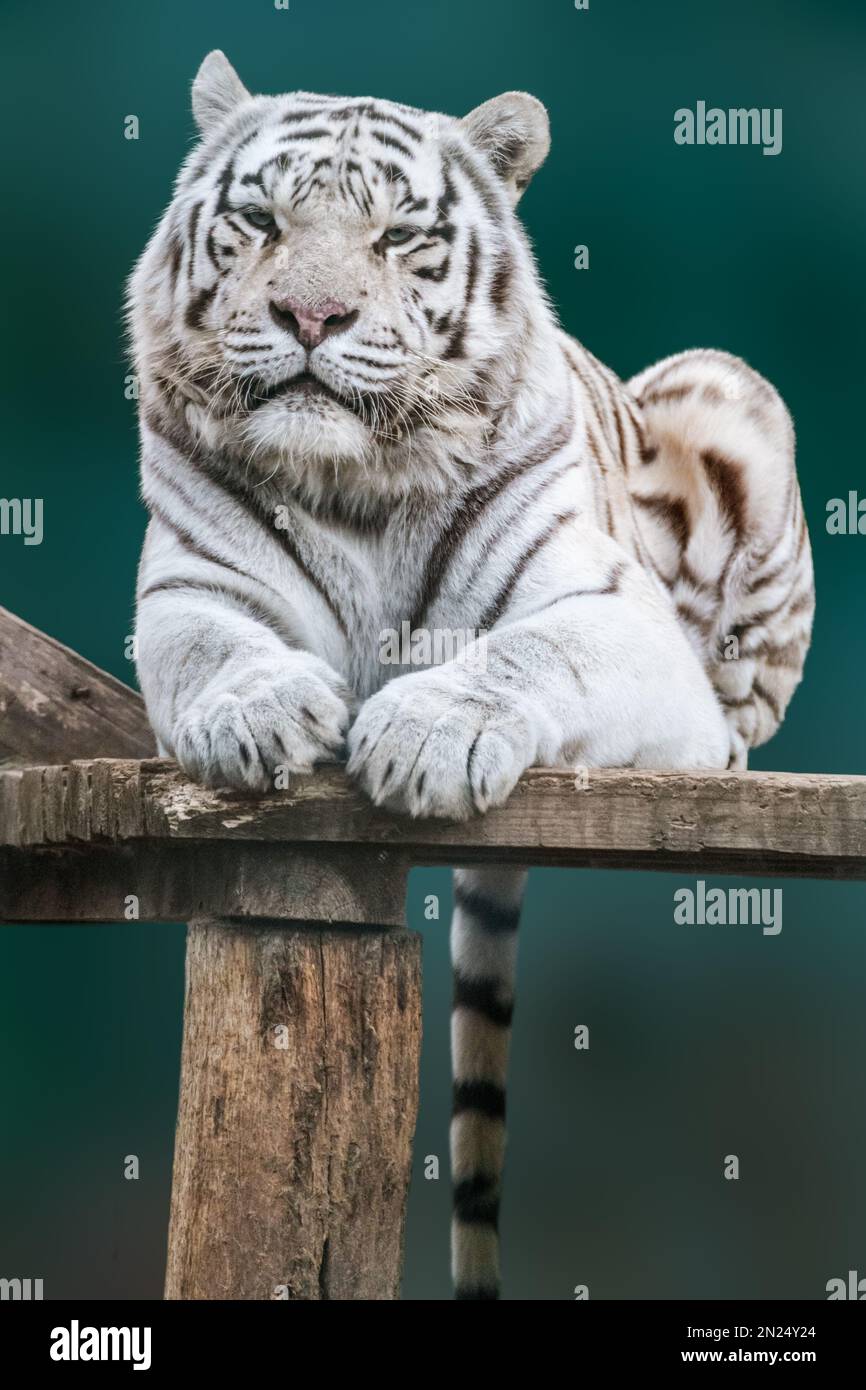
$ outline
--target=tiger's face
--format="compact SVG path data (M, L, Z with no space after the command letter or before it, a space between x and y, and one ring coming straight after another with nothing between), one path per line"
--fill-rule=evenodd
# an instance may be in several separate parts
M179 415L196 442L231 453L271 473L282 466L298 473L337 463L365 470L387 459L394 468L420 435L482 425L502 405L528 304L544 300L512 206L549 147L546 113L534 98L516 92L487 103L461 121L384 101L315 96L251 97L222 53L207 57L193 87L193 109L204 139L180 172L175 197L131 280L131 313L143 390L151 410Z

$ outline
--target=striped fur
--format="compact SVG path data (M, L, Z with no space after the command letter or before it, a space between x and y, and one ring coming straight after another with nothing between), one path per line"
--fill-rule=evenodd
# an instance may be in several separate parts
M456 1063L451 1131L451 1158L454 1198L452 1233L452 1274L458 1300L494 1299L499 1295L498 1219L505 1136L505 1097L508 1054L513 1007L518 924L526 874L523 870L477 869L455 871L455 904L451 935L454 994L452 1017L452 1052Z
M513 205L548 149L547 115L531 96L510 92L458 120L385 101L318 96L251 97L222 54L208 56L192 93L202 139L182 167L171 203L130 279L129 308L141 397L142 491L151 515L138 580L139 677L160 746L206 784L267 791L276 777L349 755L348 770L376 803L410 815L460 819L501 803L531 763L736 768L776 729L802 671L814 605L808 537L794 467L793 427L778 394L744 362L718 351L686 351L625 384L557 326ZM486 1299L498 1294L497 1222L504 1139L504 1094L522 873L465 869L455 877L452 1156L455 1182L454 1271L458 1297ZM429 666L384 662L382 636L407 624L423 633L483 632L464 657Z

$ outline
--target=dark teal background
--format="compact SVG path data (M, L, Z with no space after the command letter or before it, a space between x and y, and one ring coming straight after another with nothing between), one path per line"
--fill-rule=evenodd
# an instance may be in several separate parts
M503 89L527 88L551 111L553 152L524 199L524 215L564 325L623 375L684 346L713 345L741 354L778 384L796 417L802 485L816 553L818 611L813 653L783 731L753 758L756 768L866 772L864 588L866 537L828 537L826 500L865 486L863 413L866 360L865 12L860 0L735 0L720 6L685 0L595 0L581 13L567 0L462 0L410 5L404 0L293 0L287 13L262 0L74 5L3 0L1 89L3 137L1 495L45 498L45 540L40 548L0 536L1 602L128 681L124 650L144 515L137 499L135 407L124 399L123 281L169 196L174 173L193 136L187 90L201 57L222 46L253 90L307 89L382 96L459 114ZM510 1104L511 1132L504 1213L506 1297L566 1299L584 1282L593 1298L823 1297L827 1279L866 1267L865 894L862 886L783 882L782 936L764 938L757 927L674 927L674 876L552 871L533 874L525 919ZM183 930L177 926L0 928L0 1276L44 1278L46 1297L158 1297L161 1293L182 1004ZM425 933L425 1033L421 1109L408 1228L405 1297L447 1298L448 875L420 870L411 877L410 920ZM673 110L703 98L710 105L784 108L784 150L774 159L753 148L679 148L673 142ZM441 893L442 921L423 922L424 894ZM123 1156L140 1156L140 1181L123 1180ZM590 271L573 270L575 244L590 246ZM740 1156L740 1181L722 1179L727 1153ZM574 1052L573 1029L591 1028L590 1052ZM441 1157L440 1181L422 1178L428 1154ZM140 140L123 139L124 116L140 117Z

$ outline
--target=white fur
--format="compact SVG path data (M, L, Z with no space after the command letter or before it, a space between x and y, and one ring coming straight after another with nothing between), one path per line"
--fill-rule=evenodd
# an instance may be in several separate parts
M647 515L646 497L667 489L693 502L701 555L728 586L705 622L716 632L741 612L749 563L727 563L723 521L693 460L703 430L725 452L768 461L749 478L754 560L791 464L790 439L768 455L765 427L743 407L744 366L673 358L653 370L667 380L698 371L700 389L729 374L734 385L721 404L644 411L662 439L657 461L643 471L613 443L616 417L641 419L636 399L654 376L633 382L631 395L575 344L564 347L511 203L547 148L546 118L534 98L510 93L461 122L378 101L373 107L300 93L288 98L250 97L221 55L211 56L197 80L195 106L205 139L183 166L172 203L130 280L130 314L141 381L144 488L154 513L141 566L138 629L142 688L161 743L193 776L214 784L267 787L279 765L296 771L338 753L352 713L349 769L374 798L413 815L464 816L502 802L530 762L723 767L751 736L723 713L708 643L683 621L681 596L704 600L677 577L671 538ZM479 513L449 557L422 618L429 628L474 629L495 614L483 674L460 662L410 673L380 664L380 634L411 617L426 573L481 490L524 459L528 464ZM326 297L358 311L354 324L308 353L273 317L271 303L287 297L312 306ZM408 216L424 220L449 192L450 241L425 232L420 250L380 249L383 231ZM267 391L307 368L341 398L281 396L244 410L244 390ZM411 194L427 211L403 214L406 181L374 172L410 145ZM385 530L335 523L319 513L335 500L359 520L389 508ZM238 201L272 210L277 226L271 240L245 222ZM354 167L365 170L367 213L345 193ZM494 275L507 256L510 283L504 304L494 303ZM314 157L323 154L329 170L317 188ZM423 280L412 272L444 265L448 274ZM468 303L455 352L455 309ZM288 147L293 164L275 172L274 159ZM324 727L314 734L302 710L311 708ZM368 394L362 414L351 407L360 391ZM267 194L254 180L269 169Z

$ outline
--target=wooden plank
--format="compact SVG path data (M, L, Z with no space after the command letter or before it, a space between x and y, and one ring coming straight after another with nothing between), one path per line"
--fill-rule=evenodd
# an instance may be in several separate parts
M95 757L146 758L156 753L156 742L148 723L141 696L123 683L0 606L0 764L48 763Z
M421 1031L420 938L411 932L362 933L243 927L204 921L189 926L181 1086L175 1154L165 1298L171 1299L292 1300L385 1300L399 1297L404 1219L417 1105Z
M143 840L30 850L0 849L0 922L122 922L126 920L180 922L202 914L248 920L267 918L275 921L392 926L404 925L407 864L396 852L346 846L325 847L247 842L150 842Z
M171 762L102 760L72 765L64 775L55 769L0 774L0 844L20 847L150 841L370 846L414 863L495 862L763 874L782 874L859 879L866 876L866 777L772 773L602 771L590 773L585 786L568 770L534 769L525 774L506 805L465 822L415 821L374 808L338 767L295 778L288 790L263 797L213 791L188 783Z

